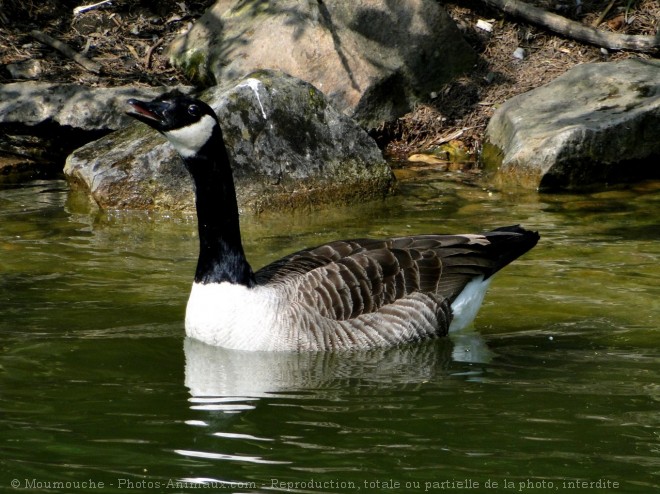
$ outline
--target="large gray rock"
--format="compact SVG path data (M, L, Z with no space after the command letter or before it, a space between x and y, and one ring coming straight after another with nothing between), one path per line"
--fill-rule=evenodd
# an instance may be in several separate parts
M436 0L410 0L395 2L384 0L327 0L321 1L277 0L219 0L202 16L189 32L176 39L168 50L172 62L200 84L213 84L217 81L236 80L255 70L265 68L278 69L311 83L325 93L335 107L351 116L367 129L376 127L382 122L394 119L408 112L419 98L425 98L442 84L473 66L477 57L464 40L456 26Z
M94 88L73 84L57 84L33 82L22 82L0 85L0 179L34 178L61 172L63 161L74 149L126 125L132 120L124 113L125 101L131 97L153 98L169 88L138 88L134 87Z
M38 82L21 82L0 85L0 124L5 125L19 123L30 126L37 126L49 122L59 125L84 130L116 129L125 125L132 119L125 114L125 102L127 98L138 96L146 98L154 98L168 88L143 88L132 86L126 86L106 88L96 88L74 84L57 84Z
M488 126L482 159L487 170L494 173L494 180L499 184L514 183L527 187L547 190L587 188L600 185L660 176L660 62L638 59L631 59L618 62L585 64L575 67L549 84L513 98L496 111Z
M284 74L261 70L236 85L209 88L202 96L218 113L233 167L239 205L244 210L259 212L266 210L298 207L318 203L338 203L382 196L393 186L393 175L373 140L353 121L330 106L322 93L309 84ZM103 209L150 209L193 210L192 182L179 157L164 137L138 122L77 150L66 160L65 173L73 186L86 190Z

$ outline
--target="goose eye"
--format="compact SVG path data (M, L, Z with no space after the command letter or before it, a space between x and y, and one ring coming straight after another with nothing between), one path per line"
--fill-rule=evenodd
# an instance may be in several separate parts
M196 117L200 115L200 110L198 106L194 104L191 104L188 108L188 112L191 116Z

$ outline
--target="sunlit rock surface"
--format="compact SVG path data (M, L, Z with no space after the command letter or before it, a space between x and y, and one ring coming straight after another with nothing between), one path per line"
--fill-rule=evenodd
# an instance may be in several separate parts
M65 84L34 82L20 82L0 85L0 181L16 181L38 178L48 178L61 173L63 160L76 148L129 124L133 120L125 114L125 102L129 97L151 99L172 88L151 88L127 86L108 88L94 88L76 84Z
M476 56L442 6L436 0L410 0L395 2L383 0L338 0L308 1L291 0L265 1L219 0L184 34L174 41L168 50L172 63L201 85L243 78L252 71L267 68L280 70L311 83L327 95L334 107L351 116L367 129L376 127L384 121L392 120L410 111L414 103L439 89L441 85L474 66Z
M660 62L640 59L631 59L618 62L584 64L576 67L546 85L510 99L496 111L488 126L483 155L484 164L497 184L514 184L546 190L579 189L660 176Z

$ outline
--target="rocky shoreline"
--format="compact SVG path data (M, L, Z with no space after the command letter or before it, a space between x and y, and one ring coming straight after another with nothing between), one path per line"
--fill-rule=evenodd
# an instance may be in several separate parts
M174 87L193 92L220 80L223 84L207 91L233 139L227 146L236 151L234 158L244 208L257 212L274 208L294 208L318 203L355 201L388 193L393 187L393 178L368 131L384 147L393 122L403 122L430 101L446 97L461 79L484 70L479 55L464 38L465 31L434 0L419 0L392 7L378 0L364 0L347 10L342 2L327 1L319 4L278 3L277 10L255 1L249 9L236 0L206 2L207 11L158 51L186 76L152 88L141 84L102 88L83 83L8 82L0 85L0 180L5 182L60 175L62 168L73 187L82 187L100 207L114 209L188 209L187 179L164 148L156 153L153 135L148 149L122 112L129 96L147 99ZM488 129L460 126L416 150L431 157L428 161L442 167L453 158L442 144L463 145L467 134L479 132L478 144L467 150L466 168L484 167L492 176L492 186L521 186L534 189L557 190L592 188L644 178L656 178L660 143L660 61L647 56L630 57L626 60L582 64L546 85L497 105L486 101L491 110ZM148 156L160 162L139 171L132 165ZM169 175L144 175L155 167L168 171ZM286 91L297 96L287 101L278 99ZM254 80L262 89L243 91ZM151 64L157 50L151 49L147 61ZM113 13L89 13L97 19ZM112 144L120 153L108 152Z

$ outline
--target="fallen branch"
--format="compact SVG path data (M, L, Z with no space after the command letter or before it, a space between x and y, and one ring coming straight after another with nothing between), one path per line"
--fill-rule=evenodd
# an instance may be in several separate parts
M74 16L80 15L81 14L85 12L99 7L111 2L111 0L104 0L102 1L94 4L81 6L79 7L74 8L73 11Z
M627 35L598 30L594 28L530 5L518 0L482 0L483 2L504 12L549 29L564 36L583 42L613 50L628 50L649 53L660 52L660 31L657 36L641 35Z
M465 131L471 128L462 128L439 137L432 142L433 145L440 145L451 141L459 138Z
M95 74L100 74L101 70L101 65L77 52L68 45L38 30L32 30L31 34L34 38L43 43L48 45L57 50L80 65L87 70Z
M144 64L147 69L150 69L151 65L152 57L154 50L158 48L159 46L163 44L164 40L165 39L161 38L147 50L144 61Z

